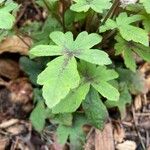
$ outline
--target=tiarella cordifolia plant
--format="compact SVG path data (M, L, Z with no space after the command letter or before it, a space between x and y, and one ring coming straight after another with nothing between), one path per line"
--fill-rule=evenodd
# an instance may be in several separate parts
M135 80L140 81L139 77L135 74L128 78L128 79L122 78L122 72L131 76L132 72L136 72L136 61L134 57L136 54L146 61L150 60L149 38L148 33L150 29L147 17L149 17L149 12L148 1L139 1L138 6L140 10L137 14L136 12L136 1L121 1L121 4L118 0L113 1L109 0L105 1L99 0L74 0L73 3L68 2L68 7L64 8L63 27L64 30L70 29L73 31L62 32L62 28L59 28L60 31L55 31L50 33L50 44L46 45L37 45L30 50L30 55L33 57L44 57L50 56L54 59L47 63L47 67L37 76L37 83L42 85L42 94L46 104L53 115L62 114L70 114L74 112L82 105L89 122L97 128L102 129L108 115L106 107L112 107L117 106L120 110L123 118L125 114L125 104L131 102L131 93L142 90L134 87L135 91L134 92L130 89L130 85ZM100 48L105 44L106 40L114 35L113 43L116 56L121 54L127 67L132 71L118 69L115 71L111 65L112 61L104 49ZM88 31L93 27L96 33L88 33L86 30L79 33L74 37L74 23L75 23L82 27L84 26L84 20L86 20L85 24ZM68 129L61 126L58 130L58 134ZM100 26L94 26L92 22L97 22ZM105 106L103 103L101 99L107 99ZM139 23L144 23L142 28ZM54 2L56 9L57 1ZM51 2L51 8L54 8ZM97 31L99 27L99 34ZM131 83L127 84L129 79L129 81ZM130 4L135 4L135 5L128 5ZM112 48L112 43L110 45Z
M36 4L41 7L47 12L47 18L44 23L35 21L30 24L19 29L23 33L29 34L32 39L34 44L29 53L31 60L27 57L21 57L20 64L36 88L34 91L34 99L37 104L30 117L34 127L41 132L45 125L45 119L50 118L58 125L57 132L60 141L63 145L69 137L71 145L76 146L76 149L79 149L81 143L78 141L84 141L84 134L81 128L83 124L88 123L99 129L103 129L103 127L108 118L107 108L118 107L121 113L122 119L125 115L125 105L131 102L131 94L135 95L143 91L143 85L140 76L137 72L136 57L146 61L150 61L149 35L150 31L150 0L69 0L35 0ZM14 12L19 5L10 0L0 0L0 29L1 33L12 28L15 21ZM0 40L5 36L1 34ZM123 63L119 61L121 59Z

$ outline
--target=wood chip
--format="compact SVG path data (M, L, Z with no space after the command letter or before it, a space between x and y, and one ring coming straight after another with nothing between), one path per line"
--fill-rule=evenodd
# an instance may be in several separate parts
M141 95L137 95L134 100L134 104L135 110L140 110L142 107L142 102Z
M5 150L7 145L8 145L9 141L9 138L7 137L0 137L0 150Z
M114 130L114 138L115 142L119 142L119 143L123 142L123 141L125 137L125 133L124 128L119 125L116 125L116 128Z
M95 150L112 150L116 149L114 147L114 143L113 134L112 127L111 123L107 123L109 124L106 124L104 129L103 130L103 131L98 130L98 129L96 130L95 141Z
M137 147L135 142L134 141L130 141L128 140L120 144L117 144L116 149L119 150L136 150L136 146Z
M7 128L19 122L19 120L17 119L9 119L11 120L3 121L0 125L1 130L3 128Z

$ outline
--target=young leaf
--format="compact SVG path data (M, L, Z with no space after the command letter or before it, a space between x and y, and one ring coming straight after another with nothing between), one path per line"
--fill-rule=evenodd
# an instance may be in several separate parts
M107 110L105 106L101 100L97 91L93 88L91 88L87 96L86 95L86 99L82 102L82 105L88 120L91 124L97 128L102 130L107 119L108 115L108 114Z
M129 70L125 69L118 68L117 71L119 75L118 82L119 80L119 83L127 85L127 87L132 94L136 95L144 92L145 91L144 80L142 76L139 72L135 72L135 73Z
M121 118L124 118L126 113L126 104L130 104L132 99L131 94L129 92L127 87L125 85L124 88L121 90L120 95L120 99L116 102L114 102L107 100L105 103L108 108L117 107L118 107L121 114Z
M94 65L87 63L83 62L82 61L80 65L81 67L79 69L82 75L85 79L88 82L103 96L109 99L109 100L116 101L119 99L119 93L117 89L111 85L108 81L112 80L118 77L118 75L115 71L110 69L110 70L108 69L104 66L98 66L98 67Z
M31 114L30 119L32 123L32 124L37 131L41 132L43 129L45 125L45 121L46 117L45 119L46 114L45 116L46 113L44 103L43 101L39 101L35 108L34 109Z
M149 46L149 42L148 33L144 30L138 27L136 27L130 24L135 22L138 21L139 21L143 19L143 16L139 15L134 15L129 17L128 18L127 13L123 12L124 13L120 13L118 17L117 16L116 21L114 21L110 19L107 20L105 24L105 25L100 27L100 32L105 32L107 30L113 29L117 28L119 31L122 37L127 41L133 41L139 43L140 43L146 46Z
M84 115L82 114L75 114L73 121L74 119L74 121L72 126L70 127L71 126L60 125L58 126L57 131L58 142L61 144L65 144L69 136L70 144L71 144L71 148L72 148L80 150L81 147L83 142L84 142L85 138L85 134L83 133L82 126L87 123L87 121Z
M74 3L71 7L71 10L78 12L83 12L81 11L87 12L90 8L94 10L95 12L102 13L105 9L109 9L111 5L110 0L104 0L106 1L100 0L74 0L75 4Z
M38 77L38 83L42 85L43 85L43 97L44 97L49 108L53 107L60 102L61 99L65 98L70 91L71 89L76 88L79 84L79 82L80 78L77 70L76 61L74 57L76 57L87 61L93 63L100 65L107 65L111 63L111 61L106 53L101 51L97 49L96 50L90 49L92 47L97 44L101 41L101 37L97 34L96 33L88 34L87 32L83 32L78 35L75 41L73 39L73 34L70 32L66 32L65 34L59 31L55 31L50 34L50 37L56 45L41 45L37 46L32 49L31 48L30 54L36 56L46 56L63 55L59 57L50 62L47 67ZM95 58L92 57L94 56Z
M117 43L115 44L116 54L117 55L122 54L125 62L125 64L128 68L134 72L136 71L136 64L135 60L133 56L133 52L134 53L138 54L141 58L147 61L150 61L150 48L140 44L132 42L128 42L124 40L121 36L116 36Z
M64 113L62 114L58 114L53 117L52 122L56 124L66 125L67 126L71 126L72 125L73 115L68 113Z

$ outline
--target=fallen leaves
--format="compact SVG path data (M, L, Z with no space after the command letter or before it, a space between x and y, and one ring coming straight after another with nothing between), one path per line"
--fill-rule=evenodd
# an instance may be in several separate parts
M0 59L0 76L4 77L8 79L15 79L19 76L20 70L18 63L10 59Z
M95 150L114 150L115 148L114 149L114 144L113 131L111 123L107 123L109 124L106 124L103 130L104 131L97 130L96 128L95 143Z
M32 41L31 38L27 37L17 36L11 36L13 37L9 37L4 40L0 43L0 54L4 53L5 52L14 53L18 53L22 55L27 55L28 53L28 51L31 45L32 45Z

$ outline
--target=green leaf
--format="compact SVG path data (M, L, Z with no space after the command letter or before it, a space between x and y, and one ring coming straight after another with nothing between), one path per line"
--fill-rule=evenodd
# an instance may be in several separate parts
M22 70L29 76L30 80L33 84L37 85L37 77L39 74L43 69L43 66L45 65L42 65L43 61L39 63L35 61L31 60L27 57L21 57L19 61L19 63L21 67Z
M127 51L127 48L124 52L124 55L125 65L129 68L134 72L136 71L136 64L135 60L133 56L132 50L128 49Z
M136 27L130 24L141 20L143 20L143 16L141 15L134 15L129 17L128 18L127 13L123 12L124 13L120 13L119 15L116 19L116 21L114 21L110 19L107 20L104 26L101 26L100 29L101 32L106 32L104 31L108 30L112 29L110 30L117 28L119 31L122 37L127 41L132 41L140 43L146 46L149 46L149 42L148 33L144 30L138 27Z
M118 80L120 84L121 83L127 85L127 86L129 90L132 94L137 95L144 92L145 90L143 75L142 76L140 72L135 72L135 73L129 70L125 69L118 68L117 71L119 75L119 76Z
M34 27L35 30L35 23L32 24L32 22L29 29L30 29L28 34L31 34L31 36L33 39L35 43L35 45L42 44L49 44L50 42L49 34L54 31L61 31L63 30L62 26L59 21L55 18L51 16L48 16L48 17L45 22L41 25L38 31L34 31L33 29L32 33L30 30Z
M54 45L37 45L39 46L35 46L34 49L33 47L31 52L30 50L30 54L36 57L45 56L53 56L62 55L62 47L61 47Z
M114 70L110 69L110 70L108 69L104 66L98 66L98 67L94 65L88 64L90 63L81 62L80 66L82 66L79 69L82 75L85 79L85 81L90 83L101 95L111 100L116 101L119 99L119 93L117 89L111 85L108 81L110 81L118 77L118 75Z
M4 12L0 10L0 28L3 29L11 29L15 20L14 16L13 16L9 13L8 12Z
M86 98L83 102L82 105L88 120L91 124L97 128L102 130L104 126L106 121L108 118L108 113L106 108L99 96L98 92L95 89L91 88Z
M66 32L65 34L59 31L55 31L50 34L50 38L52 39L54 43L58 45L59 46L53 45L40 45L31 49L29 53L35 56L46 56L63 55L67 55L67 57L74 56L87 61L95 64L106 65L111 64L111 61L106 53L97 49L89 49L92 47L97 44L101 41L101 37L98 34L94 33L88 35L88 33L86 32L81 32L77 37L75 41L73 39L73 34L70 32ZM83 39L84 37L84 41Z
M66 113L62 114L59 114L55 115L53 119L52 118L52 122L63 125L70 126L72 125L72 121L73 117L72 114Z
M45 112L45 107L43 101L42 101L38 102L38 103L32 112L30 116L30 119L34 128L39 132L41 132L43 129L45 125L45 118L46 120L45 115L46 117Z
M18 5L12 1L6 1L4 5L5 6L0 7L0 29L11 29L15 20L15 17L11 14L10 13L10 12L18 7Z
M63 125L59 125L57 129L57 133L58 141L60 144L65 144L69 136L70 144L71 144L70 146L71 148L76 150L76 149L80 150L83 145L83 143L85 140L85 134L83 133L82 126L87 123L87 121L84 115L82 114L75 114L74 117L73 125L71 127Z
M125 117L126 111L126 104L130 104L132 100L131 94L129 92L127 87L125 85L123 89L121 89L120 94L120 99L116 102L114 102L107 100L105 103L108 108L117 107L118 107L120 112L121 112L121 118L123 119Z
M93 83L92 86L104 97L112 101L118 101L120 93L119 95L119 93L117 89L112 86L112 85L107 82L104 82L99 80L99 82L97 79L97 83Z
M109 57L108 54L103 51L99 50L91 49L92 50L88 50L84 51L84 50L79 52L79 54L74 55L78 58L94 64L102 65L106 65L111 64L111 60L109 59L105 59Z
M88 34L86 31L84 31L80 33L75 40L74 44L74 48L77 49L89 49L94 46L101 42L102 38L102 37L95 33Z
M126 67L133 71L134 73L136 70L136 65L135 60L133 56L134 53L138 54L141 58L147 61L150 61L150 48L140 44L132 42L128 42L124 40L121 36L116 36L117 43L115 45L116 55L122 54L125 62Z
M141 15L143 15L143 25L145 29L149 34L150 32L150 14L145 13Z
M145 8L146 12L150 14L150 1L148 0L140 0L140 4L141 2Z
M95 12L102 13L105 9L109 9L111 5L110 0L104 0L106 1L100 0L74 0L75 2L76 3L72 5L71 8L73 11L80 12L84 11L85 12L89 10L90 8L94 10Z
M89 49L92 47L97 44L101 41L101 37L98 34L94 33L88 34L87 32L83 32L78 35L75 41L74 41L72 32L68 32L64 33L59 31L55 31L50 34L50 37L52 40L56 45L40 45L35 47L30 50L30 54L34 55L35 56L46 56L63 55L57 58L56 58L48 64L46 69L38 76L38 84L43 85L43 96L49 108L53 107L57 104L69 94L70 90L76 88L79 84L80 77L79 76L77 69L77 65L76 61L74 57L76 57L87 61L92 63L104 65L112 63L111 62L111 61L106 53L101 51L97 49Z
M84 100L86 96L87 92L88 93L90 86L90 84L83 81L84 82L81 82L79 86L75 89L71 90L69 94L65 97L67 98L62 99L56 106L52 108L52 112L55 114L60 113L64 113L75 112L82 102L82 100Z
M60 102L60 100L64 98L69 92L71 89L76 88L79 84L80 77L79 76L77 70L77 66L75 58L68 58L64 56L60 56L49 63L48 62L47 67L38 77L38 83L42 85L43 85L43 97L44 97L49 108L51 108L53 107Z

